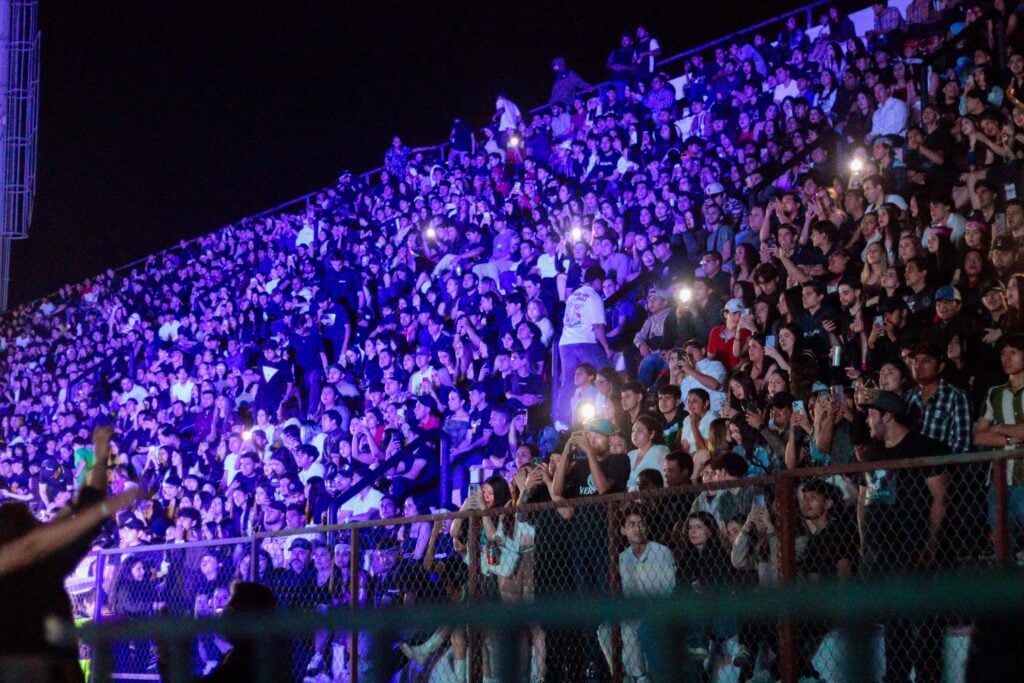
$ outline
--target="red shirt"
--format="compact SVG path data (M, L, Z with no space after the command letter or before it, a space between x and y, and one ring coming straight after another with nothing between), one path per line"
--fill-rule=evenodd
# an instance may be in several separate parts
M731 371L742 361L742 357L733 355L734 342L733 338L726 339L724 335L726 330L725 323L713 328L710 333L707 348L708 357L715 359L722 363L727 370ZM750 337L751 331L742 328L739 332L741 350Z

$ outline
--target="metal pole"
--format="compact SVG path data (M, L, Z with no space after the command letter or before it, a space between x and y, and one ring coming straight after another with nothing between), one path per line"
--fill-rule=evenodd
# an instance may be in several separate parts
M350 568L349 588L350 594L350 609L354 610L358 609L360 585L359 577L360 573L358 529L350 529L350 556L349 560ZM349 633L349 676L351 683L358 683L358 659L359 655L358 650L359 632L353 628Z
M468 594L470 602L480 595L481 577L480 538L482 523L480 516L469 517L469 532L467 542L467 551L469 555ZM476 683L482 679L482 664L478 647L482 642L478 629L467 629L468 664L469 679L470 683Z
M1009 505L1008 476L1007 468L1013 461L996 461L992 463L992 483L994 490L995 505L994 538L995 551L997 564L1004 567L1009 564L1010 554L1010 549L1007 513Z
M105 555L101 553L97 555L96 563L94 568L96 575L96 581L94 610L93 621L97 623L101 622L102 618L102 609L104 605L104 598L105 594L103 589L105 566L106 564Z
M259 582L260 578L257 574L258 570L258 561L257 557L258 553L258 534L253 534L250 541L250 577L253 582Z
M446 435L439 437L440 463L441 468L440 477L439 503L442 507L451 502L450 472L451 460L449 441Z
M779 473L776 477L776 498L778 506L779 524L780 582L791 583L796 579L796 558L795 549L796 531L794 527L796 522L796 479ZM780 677L783 683L796 683L797 679L796 659L797 655L797 646L793 623L788 620L781 620L779 626L779 638L780 652L779 665Z

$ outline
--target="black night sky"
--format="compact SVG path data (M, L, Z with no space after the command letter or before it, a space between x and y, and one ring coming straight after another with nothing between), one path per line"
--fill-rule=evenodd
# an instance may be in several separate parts
M661 43L664 57L803 4L795 0L585 3L411 2L175 2L41 2L40 15L43 43L38 183L30 239L16 243L12 260L11 306L22 303L74 282L329 184L343 167L359 172L378 166L391 135L398 132L413 147L445 140L454 114L482 126L493 112L494 92L504 88L524 111L546 100L550 88L550 57L561 54L590 82L605 80L604 61L622 31L644 22Z

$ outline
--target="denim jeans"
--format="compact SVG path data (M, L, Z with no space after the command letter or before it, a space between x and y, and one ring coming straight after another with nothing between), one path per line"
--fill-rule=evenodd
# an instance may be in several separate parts
M663 371L668 369L668 362L657 352L652 352L642 359L639 366L638 377L638 381L642 384L649 390L653 389L654 385L657 380L659 374Z
M1007 520L1010 552L1014 553L1021 549L1021 542L1024 537L1024 486L1011 484L1008 488L1008 499ZM995 531L995 486L990 484L988 500L988 516L990 525L993 532Z

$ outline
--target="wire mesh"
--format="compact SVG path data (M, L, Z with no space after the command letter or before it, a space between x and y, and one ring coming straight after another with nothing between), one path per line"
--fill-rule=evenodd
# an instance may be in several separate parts
M1019 460L961 462L949 456L939 460L876 462L780 473L763 479L734 480L722 472L702 478L701 486L569 499L552 498L543 477L490 480L458 512L271 533L234 541L110 550L92 557L75 576L72 596L81 617L99 612L102 619L140 619L160 613L214 617L226 604L231 579L254 580L270 586L282 607L302 612L475 604L486 610L512 610L531 601L569 595L587 601L619 594L632 597L738 594L750 589L770 590L783 583L813 583L838 579L850 585L1018 562L1024 549L1024 487L1013 484ZM594 628L530 625L501 633L454 623L426 631L351 632L326 629L289 642L289 669L293 680L324 682L359 680L467 681L498 680L504 671L523 681L641 680L652 675L652 650L665 631L638 614ZM671 625L674 663L702 680L839 680L857 647L867 647L869 675L876 680L961 680L967 661L972 619L966 612L918 616L908 614L847 633L838 622L820 619L785 622L714 617ZM114 673L143 674L156 672L156 647L147 640L116 643L112 651ZM228 643L214 635L201 637L192 646L192 673L210 671L227 651Z

